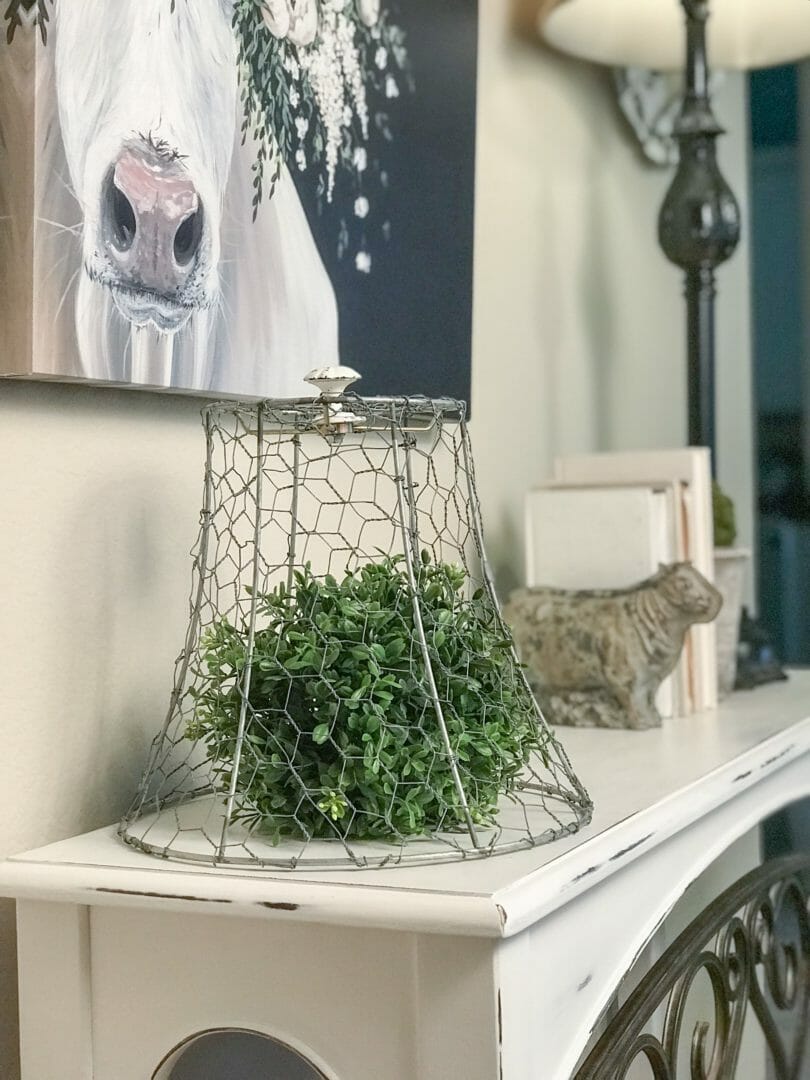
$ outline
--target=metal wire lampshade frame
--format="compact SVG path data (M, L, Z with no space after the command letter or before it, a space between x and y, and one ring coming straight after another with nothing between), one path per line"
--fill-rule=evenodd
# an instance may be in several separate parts
M530 847L575 831L591 817L591 802L530 692L499 608L486 559L465 408L461 402L420 398L362 398L324 382L321 398L243 404L219 403L204 408L206 460L201 529L195 550L189 624L165 721L153 744L140 789L118 832L125 842L145 852L195 863L274 869L375 867L478 857ZM454 653L453 628L462 626L473 646Z

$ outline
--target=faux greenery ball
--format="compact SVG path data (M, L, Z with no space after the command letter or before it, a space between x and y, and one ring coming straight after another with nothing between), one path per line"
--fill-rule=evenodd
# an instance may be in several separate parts
M292 593L281 587L261 596L246 714L246 736L236 782L236 818L269 833L276 842L285 837L389 840L467 827L430 691L404 560L397 556L363 566L340 580L315 577L309 568L296 574ZM436 562L425 552L416 573L423 624L438 695L472 819L482 826L492 822L500 795L515 789L532 753L543 754L548 731L538 723L536 710L493 606L483 591L465 597L466 574L458 567ZM248 634L222 619L202 637L204 676L196 692L196 709L186 736L205 741L219 791L227 789L231 781L241 709Z

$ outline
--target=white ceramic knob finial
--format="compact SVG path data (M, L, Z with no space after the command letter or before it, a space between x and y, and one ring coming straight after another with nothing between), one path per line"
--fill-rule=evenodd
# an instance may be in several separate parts
M321 397L326 400L337 398L343 395L350 386L361 378L361 374L346 366L331 366L310 371L305 377L305 381L315 387L319 392Z

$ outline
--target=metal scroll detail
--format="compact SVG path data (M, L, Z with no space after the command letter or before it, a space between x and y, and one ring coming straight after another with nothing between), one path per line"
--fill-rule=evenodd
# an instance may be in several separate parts
M758 1024L765 1042L773 1080L799 1080L807 1048L810 1011L810 921L808 917L808 893L800 875L810 874L810 857L788 857L770 862L746 875L703 911L653 966L611 1022L575 1076L575 1080L630 1080L640 1069L657 1080L731 1080L737 1075L744 1025ZM694 1020L695 997L700 997L704 1008ZM703 995L694 993L699 981L703 982Z

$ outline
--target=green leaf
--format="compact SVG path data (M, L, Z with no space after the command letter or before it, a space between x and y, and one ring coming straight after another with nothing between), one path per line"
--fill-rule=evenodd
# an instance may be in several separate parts
M313 742L320 745L328 741L330 729L328 724L323 723L318 725L313 729L312 736Z

